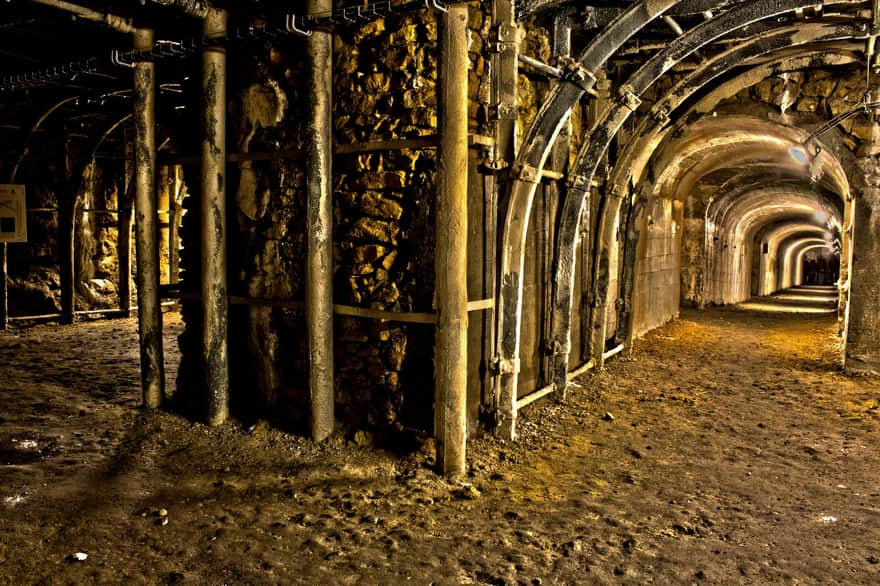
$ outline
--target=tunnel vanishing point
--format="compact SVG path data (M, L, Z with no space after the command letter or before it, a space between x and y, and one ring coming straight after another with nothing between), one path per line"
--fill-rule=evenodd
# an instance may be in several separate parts
M880 373L880 98L880 1L722 0L565 1L315 0L299 3L178 0L118 1L11 0L0 5L0 130L2 142L0 201L0 326L41 316L70 321L90 314L138 315L143 401L147 408L168 408L217 425L232 417L259 416L323 440L337 429L420 430L435 437L439 472L453 476L465 471L468 437L484 430L515 439L518 410L538 399L563 400L570 380L631 349L633 339L675 317L681 307L732 304L802 284L837 285L841 366L854 373ZM181 366L176 381L164 382L162 306L173 303L182 311Z

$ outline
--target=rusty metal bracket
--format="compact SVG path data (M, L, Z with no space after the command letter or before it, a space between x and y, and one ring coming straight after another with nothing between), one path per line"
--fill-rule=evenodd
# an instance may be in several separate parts
M650 113L651 118L660 126L666 126L670 120L670 106L666 103L660 103Z
M620 100L621 104L632 112L636 112L642 102L638 95L634 93L632 86L627 84L620 88Z
M526 163L523 163L517 173L517 179L528 183L539 184L541 180L541 173L539 169Z
M561 79L573 84L592 95L597 95L593 88L597 80L596 74L585 67L578 61L574 60L570 60L564 67Z
M521 367L520 358L506 359L496 355L490 362L489 366L490 372L497 375L519 374Z
M591 185L588 177L584 175L570 175L570 178L566 185L571 190L576 190L585 193L589 191Z
M563 342L557 339L547 340L544 345L545 353L552 356L557 356L570 353L571 349L570 343Z

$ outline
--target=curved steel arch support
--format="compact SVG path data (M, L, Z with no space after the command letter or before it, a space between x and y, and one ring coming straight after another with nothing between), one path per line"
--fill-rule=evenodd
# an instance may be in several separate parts
M496 393L496 421L498 434L512 440L515 436L515 427L523 283L525 241L533 199L543 169L554 143L571 115L572 109L596 81L593 71L604 64L611 55L634 34L681 0L642 0L613 21L566 70L562 79L555 84L524 139L524 146L513 168L514 176L504 225L498 298L497 353L494 362L496 371L499 376Z
M793 71L812 66L827 66L848 65L862 61L856 53L843 50L817 49L794 57L787 56L752 68L719 86L707 94L685 112L680 118L687 119L709 113L723 100L769 76L786 71ZM633 331L629 325L632 321L632 297L635 265L624 258L622 265L619 320L619 327L616 336L616 342L631 343ZM640 177L646 161L653 151L653 146L645 153L646 145L634 140L622 152L619 164L615 166L609 183L616 184L624 180L625 175ZM656 131L658 144L664 133L673 127L667 126ZM633 237L631 224L627 221L627 243Z
M671 42L667 49L655 55L632 76L622 88L619 103L608 108L589 134L575 164L575 173L589 182L594 176L600 161L620 127L638 107L639 97L659 78L681 60L708 43L744 26L815 4L801 0L764 0L738 6L698 26ZM565 393L571 331L571 308L574 285L574 258L579 221L587 198L569 196L563 203L555 262L556 268L552 323L552 346L561 350L553 358L553 384L557 391Z

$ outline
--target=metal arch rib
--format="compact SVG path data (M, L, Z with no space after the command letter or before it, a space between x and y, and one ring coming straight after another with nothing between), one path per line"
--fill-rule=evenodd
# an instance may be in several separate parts
M802 0L765 0L737 6L713 19L705 22L672 41L668 48L649 59L623 86L628 97L639 96L676 63L708 43L746 25L816 4ZM551 332L551 339L559 342L564 349L571 335L571 307L574 284L574 255L579 221L586 198L568 197L563 203L555 260L556 274ZM630 102L608 106L587 137L573 167L573 172L592 179L601 159L618 130L634 111ZM564 389L567 382L564 372L567 367L568 354L562 353L554 358L554 384L558 390ZM855 0L841 0L832 4L852 4Z
M502 247L497 333L499 361L512 361L518 358L519 351L524 260L525 237L536 186L526 178L516 177L513 182L505 219ZM587 78L583 84L571 83L567 80L560 80L554 86L523 141L525 147L517 158L514 171L531 168L542 170L552 147L569 117L573 108L595 80ZM579 66L589 72L603 65L612 54L634 34L682 0L642 0L613 21L596 38L578 59ZM500 374L496 401L499 433L510 439L515 438L516 398L516 373Z

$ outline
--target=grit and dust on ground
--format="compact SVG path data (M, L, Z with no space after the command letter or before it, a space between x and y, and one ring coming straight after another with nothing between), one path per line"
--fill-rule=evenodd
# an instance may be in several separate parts
M214 429L164 413L140 412L135 320L116 320L64 326L44 325L0 334L0 583L10 584L664 584L879 584L880 576L880 380L845 376L834 366L839 346L832 313L782 313L792 302L777 298L756 307L684 311L679 319L637 341L631 358L617 357L604 372L582 377L564 405L537 402L522 412L517 443L480 438L470 443L470 474L460 482L448 482L434 475L429 443L401 453L360 445L340 435L321 446L263 425L230 424ZM181 325L175 314L165 314L166 346L174 348Z

